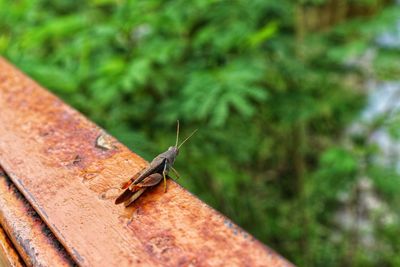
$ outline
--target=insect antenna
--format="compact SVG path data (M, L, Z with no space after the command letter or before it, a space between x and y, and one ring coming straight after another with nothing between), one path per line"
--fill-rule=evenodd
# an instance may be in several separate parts
M177 128L176 139L176 143L175 147L179 146L178 145L179 133L179 120L177 120Z
M194 130L183 142L179 145L178 149L188 140L190 139L188 138L191 138L198 129Z

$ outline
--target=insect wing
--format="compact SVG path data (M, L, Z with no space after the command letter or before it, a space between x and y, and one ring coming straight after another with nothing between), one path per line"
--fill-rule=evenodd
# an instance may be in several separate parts
M141 174L142 173L145 171L143 170L140 172L139 172L136 174L126 182L124 183L123 184L121 188L122 189L127 189L137 178L138 180L138 178Z
M127 189L115 200L115 204L117 204L117 205L128 200L135 192L131 191L129 188Z
M135 200L139 198L141 195L146 189L147 188L142 188L136 192L130 197L130 199L125 202L125 207L127 207L132 204Z
M143 172L140 175L136 180L134 180L132 184L136 185L143 181L144 179L150 175L155 173L162 172L166 159L162 157L159 157L163 154L160 154L160 155L153 159L153 161L151 162L149 167Z
M157 185L163 178L163 176L162 175L158 173L153 173L155 174L150 175L144 179L141 183L140 183L135 186L145 187L149 187Z

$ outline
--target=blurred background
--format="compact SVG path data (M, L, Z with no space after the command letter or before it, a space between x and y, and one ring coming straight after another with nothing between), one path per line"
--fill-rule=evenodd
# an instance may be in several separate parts
M181 175L180 183L210 205L228 216L260 240L299 266L400 266L400 163L400 2L386 0L286 0L276 1L254 0L148 0L144 1L104 0L78 1L20 0L16 1L0 0L0 54L36 80L104 128L148 161L174 143L176 120L181 121L181 138L196 128L201 129L181 150L176 166Z

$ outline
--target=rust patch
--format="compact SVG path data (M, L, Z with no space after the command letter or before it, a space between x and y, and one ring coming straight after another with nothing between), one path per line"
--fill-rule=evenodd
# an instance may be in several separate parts
M174 241L174 237L172 235L162 234L160 235L154 236L148 239L148 241L146 245L147 250L155 257L160 260L167 261L175 255L179 254L179 253L181 249L177 247Z
M80 156L78 155L76 155L72 163L73 164L75 165L76 164L80 163L82 160Z
M76 111L42 88L6 62L0 58L0 77L7 77L0 80L0 126L0 164L74 260L81 266L194 266L291 266L288 262L253 238L245 238L241 231L225 225L223 217L171 180L168 181L168 192L164 194L162 186L158 186L147 192L130 209L114 205L113 196L116 188L147 165L145 161L111 137L101 141L101 147L96 146L103 131ZM106 149L108 142L113 145L113 149Z

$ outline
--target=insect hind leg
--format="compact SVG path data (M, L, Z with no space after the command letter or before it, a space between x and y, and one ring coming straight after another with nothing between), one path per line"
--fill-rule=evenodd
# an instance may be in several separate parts
M162 174L163 174L164 188L164 194L167 190L167 183L166 179L167 171L167 162L164 164L164 168Z

